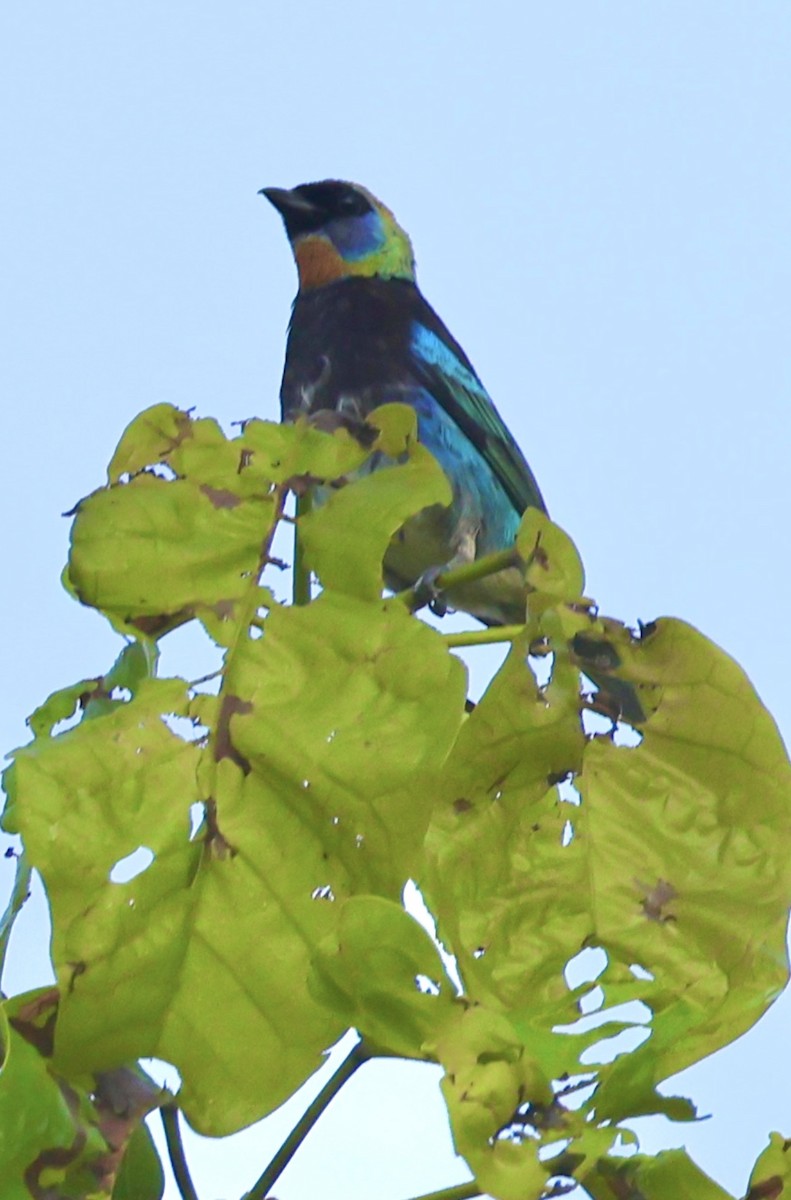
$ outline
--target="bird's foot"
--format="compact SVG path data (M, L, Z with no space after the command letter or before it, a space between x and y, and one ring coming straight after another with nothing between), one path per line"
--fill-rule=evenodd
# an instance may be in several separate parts
M442 590L438 585L438 580L447 569L446 565L437 565L429 568L422 573L413 586L411 604L412 611L416 611L427 605L436 616L442 617L447 613L448 607L442 596Z

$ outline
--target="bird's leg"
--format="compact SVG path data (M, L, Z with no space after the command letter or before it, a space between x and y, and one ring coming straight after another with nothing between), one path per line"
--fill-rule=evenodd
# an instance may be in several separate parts
M437 581L440 575L446 571L446 565L435 565L425 570L407 592L410 611L415 612L427 605L436 616L444 616L447 611L447 606L441 598L441 590L437 585Z
M411 589L410 606L414 612L427 605L434 614L439 617L445 616L449 608L443 597L442 578L457 568L466 566L475 561L479 526L463 523L459 528L454 540L455 552L452 558L446 563L430 567L421 574Z

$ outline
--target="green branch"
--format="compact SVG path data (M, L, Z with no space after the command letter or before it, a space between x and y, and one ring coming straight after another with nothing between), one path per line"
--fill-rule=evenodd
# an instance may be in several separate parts
M305 561L304 549L302 546L299 531L299 518L307 514L311 507L311 500L309 492L297 497L297 520L294 527L294 561L293 584L293 604L298 605L305 605L311 602L311 578L310 571Z
M439 593L477 581L497 573L502 570L519 566L522 560L514 548L509 548L445 571L436 578L435 586ZM420 607L421 603L416 596L416 587L411 587L397 594L397 598L403 600L407 605Z
M506 642L512 642L515 638L524 633L525 625L504 625L480 630L475 630L443 635L444 642L449 648L494 644Z
M199 1200L191 1179L182 1142L178 1119L178 1107L174 1104L169 1104L162 1107L160 1111L168 1153L175 1180L182 1200Z
M370 1056L363 1041L359 1041L309 1106L283 1143L261 1176L241 1200L265 1200L267 1195L321 1115L344 1085L356 1071Z
M23 849L19 854L15 854L16 862L15 877L11 895L5 911L0 919L0 980L2 975L10 937L16 918L28 897L31 877L31 869L28 864L25 851Z
M483 1195L478 1184L474 1180L467 1183L429 1193L415 1199L417 1200L472 1200Z

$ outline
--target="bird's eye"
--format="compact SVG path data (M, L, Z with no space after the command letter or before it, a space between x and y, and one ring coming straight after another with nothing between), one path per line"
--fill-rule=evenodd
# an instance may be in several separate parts
M351 188L346 188L336 194L333 199L332 210L335 216L342 217L361 216L371 211L371 205L364 195Z

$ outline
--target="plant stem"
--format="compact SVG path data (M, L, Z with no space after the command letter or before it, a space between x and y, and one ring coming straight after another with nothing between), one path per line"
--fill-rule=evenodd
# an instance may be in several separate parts
M363 1041L359 1041L321 1090L294 1127L260 1177L242 1200L264 1200L267 1195L319 1118L343 1086L355 1072L370 1056Z
M307 514L311 507L311 500L309 492L297 497L296 513L297 517L294 528L294 564L293 587L293 604L298 605L305 605L311 602L311 584L310 571L305 561L304 550L301 544L299 533L299 518Z
M15 855L16 860L15 877L11 895L6 909L0 920L0 977L1 979L10 937L15 920L28 897L31 877L31 871L27 861L26 852L23 850Z
M502 570L519 565L521 558L513 547L480 558L442 573L437 578L435 582L437 589L441 592L485 578ZM409 588L397 594L397 598L402 599L408 606L415 600L415 588Z
M184 1152L178 1120L178 1107L174 1104L169 1104L162 1107L160 1111L169 1157L175 1180L182 1200L198 1200L197 1194L193 1185Z
M483 1195L478 1184L474 1180L467 1183L429 1193L415 1199L417 1200L472 1200Z
M442 636L444 641L449 648L468 646L486 645L512 641L526 630L524 625L504 625L480 630L466 631Z

